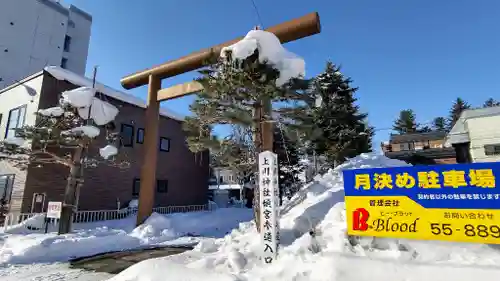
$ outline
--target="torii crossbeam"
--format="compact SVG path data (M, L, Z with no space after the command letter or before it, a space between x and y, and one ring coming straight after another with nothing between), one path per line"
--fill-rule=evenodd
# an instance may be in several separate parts
M203 89L199 83L189 82L161 90L161 80L201 68L209 59L219 55L222 48L234 44L243 38L241 37L200 51L130 75L121 79L122 86L126 89L131 89L148 84L148 94L145 120L144 153L141 174L139 200L139 207L136 225L142 224L147 217L151 214L154 203L159 135L158 129L159 123L159 112L160 102L196 93ZM265 30L274 33L280 40L282 44L320 33L321 29L319 15L315 12L272 27ZM263 123L261 132L270 132L270 134L264 134L262 146L264 150L272 150L272 123Z

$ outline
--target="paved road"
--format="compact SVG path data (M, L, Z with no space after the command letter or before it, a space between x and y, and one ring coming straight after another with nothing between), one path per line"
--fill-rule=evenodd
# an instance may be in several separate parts
M6 268L0 268L0 281L71 281L100 281L107 280L113 276L112 274L98 272L91 272L79 269L72 269L69 267L69 263L57 263L53 264L42 264L20 265L11 266Z

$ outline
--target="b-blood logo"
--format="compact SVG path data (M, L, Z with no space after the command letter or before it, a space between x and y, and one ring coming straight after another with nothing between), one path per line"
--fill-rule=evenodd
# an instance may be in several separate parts
M353 213L353 230L361 231L365 231L369 228L368 227L367 221L369 217L369 213L366 209L362 208L357 208Z

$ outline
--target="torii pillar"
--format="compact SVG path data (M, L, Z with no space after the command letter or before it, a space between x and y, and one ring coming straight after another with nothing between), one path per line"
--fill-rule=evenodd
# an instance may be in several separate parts
M151 215L154 204L157 161L159 141L159 114L160 102L196 93L203 89L199 83L189 82L161 90L161 80L171 77L201 68L210 59L219 55L223 47L230 46L244 37L235 39L165 63L130 75L121 79L122 86L126 89L131 89L148 84L148 91L147 106L145 116L145 123L144 150L140 183L139 206L136 225L142 224L146 218ZM266 31L274 33L282 43L286 43L320 33L321 27L318 13L315 12L266 29ZM261 127L263 135L263 142L262 146L264 150L272 150L272 128L271 124L264 123Z

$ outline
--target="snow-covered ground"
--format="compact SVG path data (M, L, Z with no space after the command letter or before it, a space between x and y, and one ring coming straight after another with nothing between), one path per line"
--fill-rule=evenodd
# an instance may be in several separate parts
M180 213L167 215L153 214L144 224L134 229L135 217L125 219L81 224L75 224L75 229L73 233L59 236L56 232L46 234L36 233L31 233L23 224L9 228L6 233L0 233L0 265L13 264L23 264L47 262L62 262L73 258L92 255L99 253L129 249L153 245L169 245L190 244L198 242L200 237L222 237L229 232L242 221L250 220L252 216L251 210L247 209L233 208L235 209L220 209L209 212Z
M26 233L23 227L11 229L10 233L0 233L0 280L75 280L146 281L212 280L255 281L259 280L288 281L367 281L476 280L480 279L495 280L500 274L500 247L490 245L407 240L365 238L355 243L346 236L346 228L342 174L343 169L399 166L408 164L376 154L363 154L317 178L316 182L306 185L289 201L285 203L281 211L281 244L279 259L271 265L264 265L260 258L260 238L251 219L251 211L247 209L221 209L211 212L176 214L166 216L155 214L143 226L133 228L133 218L117 221L110 221L77 225L75 233L68 235ZM199 241L195 249L178 255L147 260L132 266L116 276L70 269L62 262L72 257L88 255L98 252L139 247L144 245L186 243ZM308 233L310 229L316 229L317 239L312 239Z
M71 269L69 268L68 264L62 263L55 263L51 264L41 264L19 265L12 265L0 268L0 281L70 281L100 281L107 280L113 276L113 275L105 273L96 273L83 270Z
M358 243L353 243L347 238L342 175L342 169L400 166L408 164L400 161L373 154L365 154L352 159L343 165L317 178L317 182L306 185L299 193L283 206L281 218L281 245L279 259L271 265L265 265L259 260L260 246L260 236L256 231L253 222L242 223L228 235L221 239L204 239L191 251L178 255L147 260L134 265L111 279L111 281L121 281L146 280L150 281L207 280L253 280L335 281L450 280L477 280L481 278L494 281L500 274L500 251L494 246L489 245L408 240L380 239L365 238ZM313 228L318 234L316 239L312 239L307 232Z

